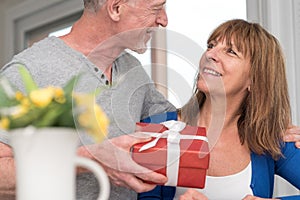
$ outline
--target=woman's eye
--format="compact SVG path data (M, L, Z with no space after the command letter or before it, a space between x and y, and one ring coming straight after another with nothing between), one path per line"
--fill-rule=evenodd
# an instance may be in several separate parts
M227 52L232 54L237 55L237 54L233 49L229 48L227 51Z
M207 44L207 49L211 49L215 46L211 43Z

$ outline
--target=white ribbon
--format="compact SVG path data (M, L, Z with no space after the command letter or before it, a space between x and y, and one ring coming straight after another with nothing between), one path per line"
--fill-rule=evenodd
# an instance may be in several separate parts
M179 121L170 120L170 121L163 122L160 124L162 124L169 129L163 132L164 133L147 132L143 132L143 133L152 137L156 137L156 139L146 144L140 148L139 152L146 150L153 147L157 144L158 140L162 138L167 138L167 158L166 169L167 167L166 175L168 178L168 182L164 185L173 186L177 186L179 168L180 146L180 140L183 139L189 139L202 140L208 142L208 141L207 137L203 136L191 135L184 135L180 134L180 130L181 131L186 127L186 123Z

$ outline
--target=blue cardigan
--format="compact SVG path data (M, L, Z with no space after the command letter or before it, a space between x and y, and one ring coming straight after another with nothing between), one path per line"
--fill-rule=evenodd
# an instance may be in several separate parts
M258 155L252 152L251 155L252 173L252 177L250 186L253 192L254 196L265 198L272 198L274 181L274 175L276 174L280 176L288 181L293 185L299 189L300 189L300 149L296 148L293 142L289 142L284 144L282 148L283 157L278 160L274 161L270 155ZM174 198L176 187L164 186L157 186L154 190L138 194L138 200L171 200ZM177 112L171 112L153 116L143 120L143 122L152 123L159 123L163 121L170 120L177 120ZM295 196L278 197L283 200L300 200L300 194Z

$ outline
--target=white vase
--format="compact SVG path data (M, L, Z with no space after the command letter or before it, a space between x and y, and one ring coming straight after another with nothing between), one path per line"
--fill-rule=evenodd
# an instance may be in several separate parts
M100 187L100 192L98 200L107 200L109 197L110 187L108 178L102 167L94 161L76 155L76 150L78 146L79 138L75 129L67 128L43 128L37 129L33 127L29 127L22 129L11 130L11 144L13 148L16 167L16 190L17 200L74 200L76 192L75 190L76 166L81 166L92 171L98 179Z

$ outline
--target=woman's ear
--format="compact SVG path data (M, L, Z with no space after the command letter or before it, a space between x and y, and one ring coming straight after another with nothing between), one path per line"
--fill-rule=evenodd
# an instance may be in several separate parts
M107 11L109 15L113 21L119 21L120 19L121 12L123 4L124 4L124 0L107 0Z

